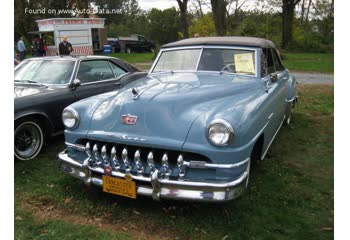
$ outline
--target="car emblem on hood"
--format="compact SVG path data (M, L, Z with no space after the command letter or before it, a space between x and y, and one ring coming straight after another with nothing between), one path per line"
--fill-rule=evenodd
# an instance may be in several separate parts
M132 125L136 124L137 118L137 116L133 116L133 115L128 114L126 115L122 115L122 122L123 124Z

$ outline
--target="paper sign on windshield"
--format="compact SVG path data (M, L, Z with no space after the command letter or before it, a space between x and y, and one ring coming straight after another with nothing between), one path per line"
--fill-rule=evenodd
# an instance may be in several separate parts
M243 53L241 54L234 54L234 59L236 71L236 73L246 73L255 74L254 59L253 61L254 54L252 53Z

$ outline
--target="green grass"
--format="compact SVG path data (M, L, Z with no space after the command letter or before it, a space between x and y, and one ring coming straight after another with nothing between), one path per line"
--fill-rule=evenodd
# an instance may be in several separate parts
M58 171L55 159L58 152L64 148L63 139L59 138L52 142L45 152L32 161L27 162L15 161L15 239L205 239L287 239L297 239L320 240L333 238L333 146L333 86L303 86L299 85L300 103L294 111L291 126L283 127L272 145L267 158L252 173L249 189L241 198L225 204L204 204L185 202L157 202L145 197L138 197L137 201L104 193L97 187L87 188L80 181Z
M286 68L290 69L288 70L307 72L314 72L329 73L333 73L334 71L334 54L318 53L288 53L284 52L286 53L282 53L283 62Z
M113 53L114 54L109 54L109 56L119 58L130 63L148 63L153 62L153 61L155 57L155 53L129 53L131 54L123 53Z

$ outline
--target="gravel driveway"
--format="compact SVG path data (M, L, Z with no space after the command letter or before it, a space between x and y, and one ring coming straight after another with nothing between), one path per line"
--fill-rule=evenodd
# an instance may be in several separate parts
M295 77L298 83L303 84L318 84L333 85L334 83L334 74L313 73L295 72L291 71L291 75L292 73Z

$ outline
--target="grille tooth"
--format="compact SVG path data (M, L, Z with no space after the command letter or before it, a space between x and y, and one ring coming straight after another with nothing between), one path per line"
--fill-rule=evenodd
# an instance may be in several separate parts
M98 145L96 144L94 144L93 149L93 155L95 163L95 164L100 165L102 162L102 160L101 160L98 148Z
M155 169L155 166L153 153L151 150L147 156L147 163L150 170L150 173L153 173Z
M177 165L179 172L179 176L182 177L185 175L185 166L183 164L184 162L182 154L180 154L177 159Z
M103 162L104 166L110 165L109 164L107 157L107 149L106 145L103 145L102 149L101 150L101 155Z
M126 148L124 148L122 152L122 158L125 168L126 173L130 173L131 169L131 165L128 157L128 152Z
M167 153L164 153L162 159L161 176L167 179L168 179L171 174L171 170L169 166L168 157Z
M136 167L138 175L142 175L142 174L144 170L144 168L141 162L141 157L140 150L136 150L134 156L134 160Z
M117 157L117 150L115 146L113 146L111 150L111 165L113 169L118 170L120 169L120 165L118 160Z
M85 151L89 158L93 157L92 156L90 142L87 142L85 146Z

